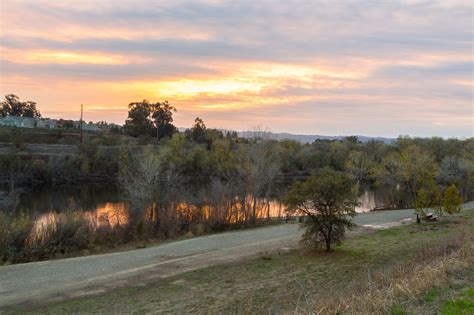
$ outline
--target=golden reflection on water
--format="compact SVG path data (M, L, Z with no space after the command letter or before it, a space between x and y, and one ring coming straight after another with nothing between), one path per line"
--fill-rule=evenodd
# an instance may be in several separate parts
M174 216L176 222L198 222L207 221L213 219L224 221L231 224L244 221L253 215L253 204L251 198L244 203L240 202L229 202L225 205L216 205L212 206L208 204L199 205L189 204L184 202L176 203L172 208ZM70 213L69 215L76 215L81 216L95 228L107 226L116 227L126 225L130 219L130 210L127 202L109 202L96 205L94 210ZM255 213L257 218L280 218L286 215L285 208L282 203L274 201L267 202L262 200L256 202ZM68 215L67 212L59 213L53 210L36 218L34 231L38 232L46 228L54 228L61 216ZM361 197L361 206L356 209L357 212L364 212L370 210L371 197L366 195ZM152 204L145 212L145 220L150 221L156 220L157 216L156 205Z
M234 223L243 221L249 218L253 213L252 202L247 202L245 205L239 202L228 203L227 205L216 205L212 206L208 204L199 205L189 204L182 201L171 206L176 221L181 222L198 222L213 219L223 220L229 223ZM130 219L129 206L127 202L109 202L107 203L99 204L92 210L71 213L65 212L60 213L54 210L43 214L38 217L35 222L35 230L38 231L48 227L55 227L61 216L68 215L79 215L90 223L95 227L109 226L114 227L126 225ZM255 213L258 218L277 217L281 217L285 215L284 206L276 201L266 202L261 201L256 203ZM157 213L155 203L145 211L144 216L145 220L150 221L156 220Z
M38 232L47 228L54 228L62 215L79 215L81 216L95 227L109 226L114 227L123 225L127 223L129 219L129 212L127 203L123 202L108 202L110 203L98 204L93 211L75 212L68 213L68 212L59 213L53 210L38 217L35 222L35 226L34 230Z
M123 225L127 223L129 219L129 211L127 203L123 202L117 202L113 203L109 202L110 203L101 204L97 205L95 211L91 212L85 212L85 216L90 220L97 220L99 226L102 224L109 224L112 226L118 226Z

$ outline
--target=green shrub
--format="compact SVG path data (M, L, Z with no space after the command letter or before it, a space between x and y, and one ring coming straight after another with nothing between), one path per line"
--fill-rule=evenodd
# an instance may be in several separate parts
M12 262L23 262L28 260L24 257L28 247L29 246L28 242L35 223L31 220L30 216L22 212L20 215L12 219L8 227L7 237L6 242L6 246L7 258Z

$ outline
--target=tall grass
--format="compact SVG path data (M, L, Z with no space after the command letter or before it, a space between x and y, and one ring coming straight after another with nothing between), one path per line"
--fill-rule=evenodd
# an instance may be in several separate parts
M474 260L473 231L462 231L464 232L450 237L439 243L427 243L416 257L388 271L378 272L368 277L367 282L350 288L353 294L340 296L328 300L318 301L310 309L306 309L305 313L326 314L391 314L397 309L403 309L408 305L418 302L427 291L434 287L444 285L449 282L449 275L473 266Z
M37 219L25 213L12 217L0 212L0 262L7 263L20 263L47 259L60 256L66 256L79 253L85 253L98 250L102 248L112 248L130 240L130 234L126 226L112 226L106 217L86 219L81 211L70 211L58 214L39 224Z

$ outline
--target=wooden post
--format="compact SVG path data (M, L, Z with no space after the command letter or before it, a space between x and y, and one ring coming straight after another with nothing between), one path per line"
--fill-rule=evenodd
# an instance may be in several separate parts
M83 104L81 104L81 108L80 125L80 142L82 145L83 141L83 125L82 127L83 123Z

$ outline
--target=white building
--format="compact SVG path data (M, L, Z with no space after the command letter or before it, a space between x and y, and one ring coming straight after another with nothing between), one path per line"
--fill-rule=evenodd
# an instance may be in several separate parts
M54 119L46 118L33 118L27 117L9 116L4 117L0 117L0 126L6 127L29 128L38 128L55 129L60 127L58 120ZM102 132L102 129L96 124L83 122L82 127L84 131L97 132ZM73 123L75 128L80 129L80 121L74 121Z
M48 118L38 118L40 119L36 119L36 127L39 128L53 129L57 128L57 120Z
M84 131L101 132L102 130L95 124L83 124L83 126L82 127Z
M36 126L36 118L24 117L11 116L8 116L0 118L0 126L8 127L27 128L35 128Z

